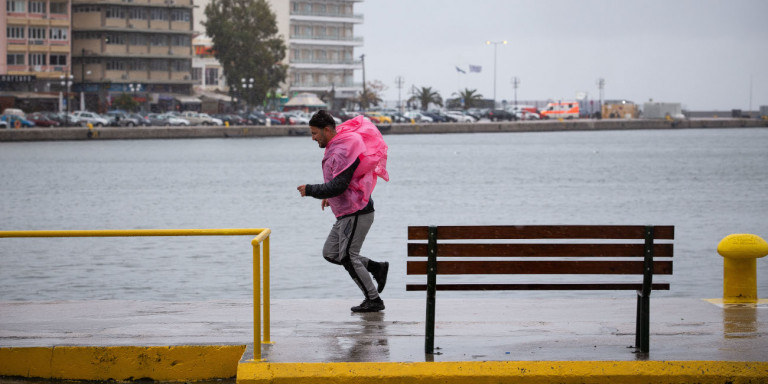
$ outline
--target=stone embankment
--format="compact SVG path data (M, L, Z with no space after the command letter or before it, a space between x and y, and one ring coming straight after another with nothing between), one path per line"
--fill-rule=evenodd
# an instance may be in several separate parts
M501 122L454 123L396 124L379 127L384 134L425 134L448 133L511 132L582 131L613 130L682 129L761 127L768 127L768 121L764 120L729 118L713 118L713 119L663 120L647 120L643 119L623 120L569 120ZM251 137L290 136L309 135L309 128L302 126L237 126L225 127L195 126L193 127L100 127L0 129L0 142L21 141L84 140L145 139L173 139Z

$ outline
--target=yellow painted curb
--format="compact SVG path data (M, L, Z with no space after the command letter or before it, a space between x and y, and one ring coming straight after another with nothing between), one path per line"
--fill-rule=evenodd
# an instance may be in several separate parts
M69 347L9 348L0 348L0 376L12 376L75 380L126 380L149 379L157 381L188 381L235 377L237 370L237 365L245 349L245 345L228 345L226 346L165 346L145 347L129 346L95 347L81 346Z
M557 383L564 384L601 383L644 384L648 383L681 384L696 383L703 384L714 383L751 384L768 383L768 362L681 361L508 361L504 362L430 362L408 363L276 363L240 362L237 374L237 384L285 383L295 384L394 383L491 384L507 383L524 384Z

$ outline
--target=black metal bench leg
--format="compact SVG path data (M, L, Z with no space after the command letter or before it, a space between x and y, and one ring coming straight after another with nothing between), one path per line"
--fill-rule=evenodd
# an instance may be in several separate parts
M427 275L427 295L426 312L425 349L426 354L434 354L434 340L435 318L436 297L437 251L437 227L431 225L428 230L428 252Z
M645 295L640 291L638 291L636 324L636 337L635 346L643 353L648 353L649 349L649 309L649 296Z

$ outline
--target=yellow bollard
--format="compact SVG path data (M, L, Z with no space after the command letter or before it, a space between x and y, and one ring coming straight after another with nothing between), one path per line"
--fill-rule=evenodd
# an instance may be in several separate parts
M750 234L732 234L727 236L718 244L717 251L724 259L723 303L754 303L758 302L756 270L756 259L768 255L768 243L758 236Z

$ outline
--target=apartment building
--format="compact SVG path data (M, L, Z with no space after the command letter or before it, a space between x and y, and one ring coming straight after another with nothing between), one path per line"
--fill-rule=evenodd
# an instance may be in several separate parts
M310 92L320 95L324 93L334 93L334 99L349 99L356 96L362 89L362 83L354 83L354 72L362 68L361 60L355 56L354 48L363 46L363 38L354 35L354 26L363 22L363 15L354 14L354 4L362 0L291 0L290 12L289 55L289 89L291 93Z
M85 94L86 109L100 111L108 109L114 97L124 93L131 94L144 110L192 109L201 102L192 96L193 81L191 77L193 24L193 0L72 0L72 71L75 83L75 91Z
M16 106L37 110L57 108L59 102L59 93L65 94L68 84L64 78L69 74L71 66L70 47L71 32L70 27L70 0L0 0L0 57L0 109Z
M354 36L354 26L363 22L363 16L354 13L354 5L363 0L268 0L275 14L279 33L284 38L288 50L284 64L289 66L287 78L281 89L284 102L291 96L304 92L311 92L323 97L339 107L362 91L362 83L355 83L354 78L355 71L362 69L361 60L355 55L354 48L363 46L363 38ZM227 92L229 88L225 82L221 66L213 57L211 53L212 41L205 34L205 29L202 23L205 19L204 10L209 0L196 1L195 15L196 29L200 34L194 40L196 54L193 63L193 76L198 90Z

